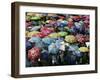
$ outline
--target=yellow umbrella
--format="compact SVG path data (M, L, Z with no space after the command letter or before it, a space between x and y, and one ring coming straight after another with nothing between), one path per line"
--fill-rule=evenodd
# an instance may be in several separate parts
M37 31L31 31L33 32L28 32L27 35L27 37L31 37L36 34L41 33Z
M69 43L73 43L77 42L76 37L72 35L69 35L65 37L65 41Z
M58 33L52 33L48 35L48 37L55 38L59 37Z
M80 47L79 50L81 52L89 52L89 49L86 47Z
M35 16L35 13L31 12L29 12L28 11L27 16Z

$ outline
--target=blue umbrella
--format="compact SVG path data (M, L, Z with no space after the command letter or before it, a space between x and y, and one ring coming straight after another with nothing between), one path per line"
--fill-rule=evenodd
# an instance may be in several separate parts
M41 53L41 59L48 60L49 55L47 50L43 50Z
M60 48L61 44L62 41L63 43L63 38L58 38L58 40L56 40L55 44L58 49Z
M51 38L44 38L42 39L43 43L44 43L48 45L49 45L53 42L55 42L55 39Z
M51 43L48 47L49 54L56 55L58 52L60 50L56 47L55 43Z
M71 51L75 51L79 49L78 45L74 44L70 44L72 45L69 45L69 49L67 50Z
M41 38L37 37L32 37L27 41L34 43L32 42L38 43L42 41Z
M26 50L28 50L32 48L33 47L31 42L27 41L26 42Z
M35 43L35 47L42 48L40 49L44 48L44 45L42 41L41 42L37 42Z

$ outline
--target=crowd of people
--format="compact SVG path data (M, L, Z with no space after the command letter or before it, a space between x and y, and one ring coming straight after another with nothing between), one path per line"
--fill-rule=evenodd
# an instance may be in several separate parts
M89 19L89 15L83 15L67 14L63 14L45 13L41 13L27 12L25 18L26 16L26 34L25 32L26 38L26 67L41 66L49 66L66 65L74 65L89 64L89 47L90 49L89 40L90 30Z

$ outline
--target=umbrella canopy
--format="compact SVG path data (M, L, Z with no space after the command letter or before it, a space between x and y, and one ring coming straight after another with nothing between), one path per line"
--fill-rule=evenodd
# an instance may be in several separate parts
M69 45L69 49L67 50L71 51L75 51L79 49L78 45L72 44L73 45Z
M89 49L86 47L80 47L79 50L81 52L89 52Z
M65 36L69 33L65 32L58 32L58 35L61 36Z
M45 38L42 39L43 43L50 45L51 43L55 42L55 39L51 38L47 38L49 37Z
M49 34L53 32L54 32L54 28L42 27L40 31L47 36Z
M41 55L41 59L49 60L48 59L49 55L47 50L42 50Z
M44 38L46 35L44 33L40 32L41 33L38 33L32 36L37 37Z
M28 51L28 59L31 60L32 64L33 63L40 58L40 49L36 47L34 47Z
M39 20L42 19L38 16L33 16L32 15L31 20Z
M27 16L35 16L35 13L31 12L29 12L28 11Z
M69 35L65 37L65 41L69 43L73 43L77 42L76 37L72 35Z
M40 32L36 31L31 31L33 32L28 32L27 35L27 37L32 37L34 35L38 34Z
M50 43L52 44L48 46L48 48L49 54L56 55L57 54L59 50L56 46L55 43Z
M58 33L52 33L48 35L48 37L53 38L58 38L59 37Z
M39 43L42 41L41 38L37 37L32 37L27 41L34 43L32 42Z
M42 27L40 26L35 26L31 28L30 31L36 31Z

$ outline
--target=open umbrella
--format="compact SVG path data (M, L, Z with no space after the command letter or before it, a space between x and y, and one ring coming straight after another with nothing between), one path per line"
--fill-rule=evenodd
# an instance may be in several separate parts
M32 42L38 43L42 41L41 38L37 37L32 37L27 41L34 43Z
M65 37L65 41L69 43L73 43L77 42L76 37L72 35L68 35Z
M35 21L33 20L38 20L42 19L38 16L32 16L31 19L31 20Z
M50 45L51 43L55 42L55 39L51 38L47 38L49 37L45 38L42 39L43 43Z
M42 27L40 31L47 36L49 34L53 32L54 32L54 28Z
M48 37L53 38L58 38L59 37L58 33L52 33L48 35Z
M86 41L85 36L82 34L77 34L76 37L78 42L83 43Z
M42 27L40 26L35 26L31 28L30 31L36 31Z
M63 32L58 32L58 35L61 36L65 36L69 33L65 32L61 31Z
M80 46L79 51L84 53L85 52L89 52L89 49L86 47L81 47Z
M49 54L54 55L56 55L57 54L59 50L56 46L55 43L50 43L52 44L48 46L48 48Z
M27 37L31 37L36 34L40 32L36 31L31 31L33 32L28 32Z
M27 12L27 16L35 16L35 13L31 12Z
M37 37L44 38L46 35L44 33L40 32L41 33L38 33L34 35L33 36L33 37Z
M40 57L40 49L36 47L34 47L28 51L28 59L33 63L39 59Z

